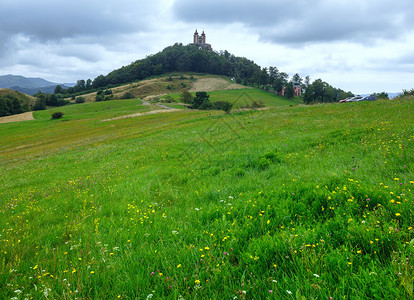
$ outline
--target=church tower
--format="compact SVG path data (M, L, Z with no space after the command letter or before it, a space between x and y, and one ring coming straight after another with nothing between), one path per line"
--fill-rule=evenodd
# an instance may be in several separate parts
M200 50L214 51L213 50L211 46L211 45L206 43L206 35L203 29L201 36L198 32L197 29L196 29L193 36L193 42L191 45L197 46Z
M193 44L194 42L194 44L198 44L199 38L199 34L198 36L197 28L194 34Z
M202 44L206 44L206 36L204 32L204 30L201 35L202 43Z

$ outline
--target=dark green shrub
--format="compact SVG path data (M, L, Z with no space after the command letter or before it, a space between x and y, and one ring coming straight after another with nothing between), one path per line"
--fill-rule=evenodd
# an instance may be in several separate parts
M175 102L174 101L174 100L171 96L167 95L168 96L164 96L162 100L162 102L169 103Z
M44 99L37 99L35 104L33 108L36 111L41 110L45 110L46 108L46 104Z
M215 109L219 110L223 110L226 114L229 114L233 106L233 104L227 101L218 101L213 104L214 108Z
M206 108L202 108L204 102L209 102L209 95L204 91L199 91L201 92L196 92L196 96L193 100L193 108L198 109L204 109ZM206 104L204 107L209 105Z
M62 112L54 112L51 117L52 121L54 119L59 119L63 117L64 113Z
M184 90L186 91L181 92L180 96L180 100L184 103L188 104L192 104L193 100L193 96L191 94L188 90Z
M131 92L125 92L121 97L121 99L131 99L135 98L134 94Z
M81 103L85 103L85 101L86 101L84 97L77 97L75 101L76 103L80 104Z

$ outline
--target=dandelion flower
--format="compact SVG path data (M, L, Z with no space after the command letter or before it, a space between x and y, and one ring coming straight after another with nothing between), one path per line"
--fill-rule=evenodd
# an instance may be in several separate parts
M197 285L198 285L202 282L198 279L197 279L193 282Z

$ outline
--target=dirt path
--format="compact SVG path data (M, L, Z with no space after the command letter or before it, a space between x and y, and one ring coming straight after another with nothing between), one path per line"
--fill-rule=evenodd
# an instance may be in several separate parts
M17 122L23 121L34 120L33 113L34 112L27 112L25 113L9 116L4 117L0 117L0 123L4 123Z
M235 89L244 89L248 87L239 84L233 83L221 78L200 78L195 81L189 91L191 92L206 91L226 90Z
M112 121L117 120L131 118L140 116L157 114L174 112L177 111L183 111L180 109L168 108L170 109L163 109L150 111L142 113L138 113L127 115L117 117L109 119L103 120L102 122Z

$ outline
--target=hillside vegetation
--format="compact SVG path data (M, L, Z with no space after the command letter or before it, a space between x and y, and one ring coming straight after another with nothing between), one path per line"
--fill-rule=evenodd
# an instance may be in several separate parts
M227 78L206 74L196 74L188 73L172 74L159 76L154 78L146 79L132 83L120 85L111 89L115 99L123 98L127 93L129 98L135 97L143 99L147 97L161 96L176 92L177 93L185 90L189 90L193 92L198 91L209 91L247 88L244 86L235 84ZM97 92L87 94L83 95L86 101L91 102L95 101Z
M35 102L35 98L31 96L24 94L20 92L9 89L5 89L1 88L0 91L0 117L13 115L22 113L31 110Z
M292 106L275 98L267 110L250 110L227 114L216 111L182 110L103 122L108 119L133 113L146 112L154 108L136 99L81 104L57 108L65 113L62 119L50 120L51 111L35 112L36 120L19 123L0 124L0 298L95 299L267 299L409 299L413 297L414 216L414 101L404 100ZM258 102L261 91L255 90L249 97Z

